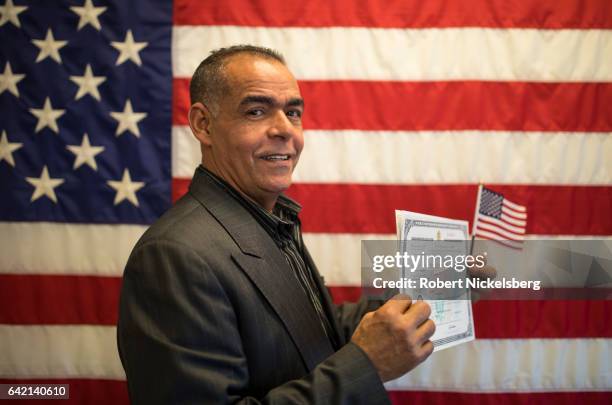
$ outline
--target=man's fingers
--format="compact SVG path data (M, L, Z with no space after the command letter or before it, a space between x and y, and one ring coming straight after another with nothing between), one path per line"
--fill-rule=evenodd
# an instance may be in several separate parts
M422 301L418 301L412 305L407 312L405 312L404 316L411 325L415 328L422 324L428 319L431 314L431 309L428 303Z
M411 307L412 303L412 299L408 295L402 294L397 294L390 299L383 305L378 310L382 310L401 314L407 311Z
M397 300L404 301L402 300L412 301L411 297L408 295L407 294L399 293L392 297L391 300Z
M433 353L434 346L432 342L428 340L421 346L421 352L422 360L426 359L427 357Z
M428 341L434 334L436 329L434 321L430 319L428 319L418 327L415 333L415 337L417 341L422 343Z

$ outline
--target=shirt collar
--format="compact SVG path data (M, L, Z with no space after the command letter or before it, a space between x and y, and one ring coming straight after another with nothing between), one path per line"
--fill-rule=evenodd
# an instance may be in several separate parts
M283 228L290 229L299 223L298 215L301 210L301 205L292 199L282 194L278 198L272 213L266 210L256 202L245 196L233 187L226 181L201 165L196 169L202 172L215 182L219 186L223 189L255 216L258 221L267 228L270 228L277 232Z

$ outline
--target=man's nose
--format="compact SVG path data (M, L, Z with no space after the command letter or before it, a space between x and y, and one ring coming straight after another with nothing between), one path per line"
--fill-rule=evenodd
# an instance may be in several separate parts
M272 137L276 137L289 138L295 135L295 131L296 129L294 125L287 116L285 112L281 110L275 113L273 117L273 120L268 130L268 134Z

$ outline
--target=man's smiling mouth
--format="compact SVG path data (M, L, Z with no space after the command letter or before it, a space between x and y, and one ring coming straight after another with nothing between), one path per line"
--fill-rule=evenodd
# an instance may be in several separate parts
M270 161L285 161L290 159L290 155L284 154L272 154L268 155L262 156L262 159Z

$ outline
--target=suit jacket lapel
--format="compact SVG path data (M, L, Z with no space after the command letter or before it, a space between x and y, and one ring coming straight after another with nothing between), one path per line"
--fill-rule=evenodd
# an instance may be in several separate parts
M247 275L259 290L280 318L299 351L309 371L332 353L333 349L312 305L283 255L272 239L247 210L198 169L190 187L190 192L222 225L241 250L241 254L233 254L232 258Z

